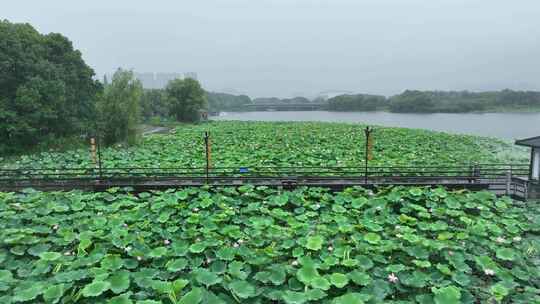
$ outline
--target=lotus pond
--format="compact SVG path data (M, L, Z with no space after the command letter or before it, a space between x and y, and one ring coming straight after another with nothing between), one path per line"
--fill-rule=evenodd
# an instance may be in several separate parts
M194 304L205 303L281 303L294 304L311 303L346 304L377 303L540 303L540 209L538 204L525 205L485 192L450 192L443 189L405 188L385 188L374 191L354 187L336 194L319 188L299 189L289 192L261 187L244 186L239 188L199 189L131 194L118 188L101 193L25 191L21 193L0 193L0 303L137 303L141 304L170 303ZM168 136L150 140L165 141Z
M145 137L137 146L129 147L116 146L103 149L103 165L108 168L145 167L161 168L182 167L204 167L205 157L203 135L206 130L210 132L212 147L212 163L214 167L287 166L362 166L364 159L364 138L363 129L366 125L311 122L212 122L199 125L181 125L168 134L155 134ZM457 135L424 130L377 127L374 133L373 159L369 164L375 166L418 166L505 162L528 162L528 154L503 141L475 136ZM11 168L21 168L93 167L89 150L75 150L62 153L49 152L20 157L14 160L0 160L0 167Z

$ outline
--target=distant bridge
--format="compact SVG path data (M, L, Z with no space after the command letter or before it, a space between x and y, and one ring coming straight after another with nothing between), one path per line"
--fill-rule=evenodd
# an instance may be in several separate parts
M328 103L289 103L291 104L281 103L278 104L274 103L256 103L252 104L244 105L243 110L252 111L309 111L322 110Z

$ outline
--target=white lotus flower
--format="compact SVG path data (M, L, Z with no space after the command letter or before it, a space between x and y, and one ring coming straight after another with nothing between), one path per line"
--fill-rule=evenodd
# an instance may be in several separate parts
M293 266L297 266L298 265L298 261L295 260L291 262L292 267Z
M377 211L381 211L382 209L382 207L381 206L377 206L376 209Z
M127 252L128 252L132 250L132 247L130 246L128 246L123 249Z
M170 240L166 239L162 242L166 245L169 245L171 243Z
M335 249L331 246L329 246L328 249L328 251L332 251Z
M142 257L141 256L137 256L137 258L135 258L139 261L142 261Z
M497 243L501 243L505 242L505 239L501 237L498 237L496 240Z
M517 236L513 238L513 241L518 242L522 240L523 239L519 236Z
M206 263L209 264L213 261L212 260L211 258L207 258Z
M58 230L59 229L59 225L55 224L56 225L53 225L52 229L54 230Z
M392 272L389 276L388 274L388 278L389 282L394 283L395 283L399 280L397 276L393 273Z
M198 208L193 208L193 212L198 212L201 210Z
M401 227L400 225L396 225L395 228L396 229L398 230L402 228Z
M129 225L125 223L124 222L123 227L127 228L128 226Z
M489 276L493 276L495 274L494 270L490 269L486 269L485 268L484 273Z
M314 205L315 209L318 209L322 206L320 204L316 204Z
M239 246L239 244L235 242L233 245L234 248L238 248Z
M241 239L239 239L238 242L238 244L242 244L245 242Z
M72 254L70 253L72 252L68 251L64 253L65 256L69 256Z
M454 255L453 251L449 251L448 254L449 256L453 256Z

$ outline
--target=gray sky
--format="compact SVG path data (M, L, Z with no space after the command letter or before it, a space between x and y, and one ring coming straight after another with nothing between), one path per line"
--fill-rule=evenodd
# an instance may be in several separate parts
M325 90L343 90L390 95L406 89L460 89L479 90L508 88L540 90L540 0L239 0L183 0L179 1L101 0L84 1L64 0L2 0L0 16L14 22L29 22L42 33L59 32L69 37L98 75L112 72L118 67L131 68L138 72L197 72L205 88L213 90L234 89L254 97L303 95L310 96Z

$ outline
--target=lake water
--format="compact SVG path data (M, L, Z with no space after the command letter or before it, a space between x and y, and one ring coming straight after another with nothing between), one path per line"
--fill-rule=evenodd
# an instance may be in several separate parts
M317 111L271 111L269 112L234 112L223 113L218 117L212 117L213 120L272 121L313 121L359 123L395 127L416 128L462 134L467 134L502 138L500 139L512 140L536 136L540 136L540 113L483 113L449 114L445 113L427 114L411 114L380 112L339 112Z

